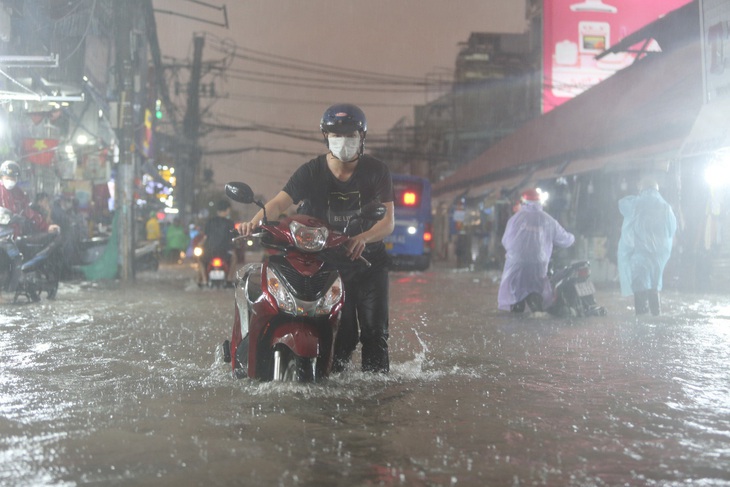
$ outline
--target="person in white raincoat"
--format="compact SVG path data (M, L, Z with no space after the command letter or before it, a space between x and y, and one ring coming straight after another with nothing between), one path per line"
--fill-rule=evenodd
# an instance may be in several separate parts
M634 295L635 313L639 315L650 311L655 316L660 314L659 292L662 288L662 277L665 266L670 256L674 237L677 227L677 221L671 207L659 193L656 181L646 177L641 183L639 195L631 195L623 198L618 202L619 209L624 218L618 249L617 261L622 295L627 296Z
M498 309L507 311L520 312L524 311L526 302L532 312L542 311L553 304L554 296L547 274L549 262L554 245L559 247L566 248L572 245L575 239L574 235L567 231L552 217L543 211L539 193L534 189L527 189L522 194L522 204L520 210L509 219L502 240L502 244L506 250L506 260L498 294Z

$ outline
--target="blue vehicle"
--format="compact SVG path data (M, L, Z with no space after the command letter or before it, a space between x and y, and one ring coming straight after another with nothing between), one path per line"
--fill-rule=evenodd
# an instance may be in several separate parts
M421 177L399 174L393 174L395 226L393 233L385 239L386 249L390 256L392 269L400 270L425 270L429 268L431 260L432 236L431 185L428 179Z

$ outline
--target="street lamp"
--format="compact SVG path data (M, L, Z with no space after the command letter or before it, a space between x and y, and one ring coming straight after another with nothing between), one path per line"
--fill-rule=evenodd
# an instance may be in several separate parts
M705 170L705 178L710 187L717 188L728 186L730 183L730 149L724 149L715 155Z

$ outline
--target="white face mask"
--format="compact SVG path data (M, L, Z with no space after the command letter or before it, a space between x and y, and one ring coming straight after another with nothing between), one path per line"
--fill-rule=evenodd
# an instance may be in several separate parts
M350 137L329 137L328 142L329 148L334 157L344 162L350 162L355 160L359 154L360 146L360 136L358 133L356 136Z
M3 178L2 181L3 186L8 190L11 190L16 186L17 182L16 180Z

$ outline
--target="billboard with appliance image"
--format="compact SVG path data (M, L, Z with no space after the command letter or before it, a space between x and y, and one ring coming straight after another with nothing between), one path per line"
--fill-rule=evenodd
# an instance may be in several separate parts
M685 5L692 0L544 0L543 77L543 113L547 112L629 65L636 59L637 53L629 52L612 53L596 61L595 56L616 44L622 39L669 12ZM660 50L655 41L643 46L634 46L648 50Z

